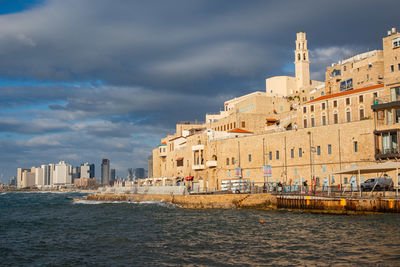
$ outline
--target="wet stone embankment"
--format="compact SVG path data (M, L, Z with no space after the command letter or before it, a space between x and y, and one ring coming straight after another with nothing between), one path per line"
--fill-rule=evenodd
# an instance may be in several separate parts
M347 214L356 214L382 212L400 213L400 200L392 198L384 198L368 197L364 198L342 197L324 197L297 195L254 194L235 194L203 195L180 195L176 196L172 195L133 194L103 194L89 194L86 200L103 201L120 201L135 202L158 201L174 204L187 209L238 209L242 208L257 209L281 209L298 210L322 213Z

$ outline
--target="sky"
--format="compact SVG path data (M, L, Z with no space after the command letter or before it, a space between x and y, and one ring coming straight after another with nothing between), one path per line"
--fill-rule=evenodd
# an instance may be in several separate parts
M225 100L256 91L265 91L265 79L275 75L294 75L294 44L297 32L306 31L310 52L311 78L323 81L326 67L332 63L355 54L382 48L382 38L391 27L400 27L398 16L400 1L345 0L327 1L316 0L248 1L226 0L148 0L144 1L100 0L0 0L0 178L4 182L15 175L18 167L28 168L64 160L75 166L88 162L96 164L96 177L100 176L101 158L108 158L119 176L125 177L127 168L147 167L147 158L163 136L174 133L176 121L204 121L205 114L220 112Z

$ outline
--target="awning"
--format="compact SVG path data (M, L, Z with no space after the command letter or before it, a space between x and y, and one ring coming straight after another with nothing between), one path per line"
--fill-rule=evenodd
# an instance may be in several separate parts
M176 161L180 161L184 159L183 157L180 157L176 159Z
M356 167L334 172L326 173L329 174L349 174L358 173L362 174L369 173L373 173L391 171L398 169L400 169L400 163L398 162L397 162L388 161L384 163L380 163L373 165L362 167Z
M195 176L189 176L185 178L187 181L192 181L194 177Z

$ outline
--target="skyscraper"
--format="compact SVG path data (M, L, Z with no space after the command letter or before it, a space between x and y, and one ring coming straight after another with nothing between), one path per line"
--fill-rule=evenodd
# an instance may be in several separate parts
M102 185L106 185L110 184L110 160L108 159L104 159L102 160L101 169L101 183Z
M133 177L134 179L138 179L145 178L145 172L144 168L134 168L133 171Z
M90 164L87 162L83 164L81 164L80 169L80 178L94 178L95 176L95 166L94 164Z
M148 173L147 177L152 178L153 176L153 156L151 155L149 156L148 157Z
M53 179L54 183L54 185L59 185L72 184L72 165L67 164L65 161L60 161L59 163L55 165L54 175Z
M110 178L113 183L116 179L115 169L111 169L110 174L111 172Z

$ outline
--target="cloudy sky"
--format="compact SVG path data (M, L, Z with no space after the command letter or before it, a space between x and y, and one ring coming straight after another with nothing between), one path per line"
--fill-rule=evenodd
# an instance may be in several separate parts
M174 131L177 120L204 120L204 114L218 112L226 99L259 90L265 90L265 78L276 75L293 75L293 54L296 31L306 31L309 42L312 78L322 80L326 65L360 52L381 48L381 39L392 26L400 26L399 13L400 1L352 0L323 1L319 0L246 1L226 0L148 0L144 1L114 0L0 0L0 173L4 182L16 173L16 167L29 167L64 160L75 166L87 161L96 164L96 177L100 175L99 166L102 158L109 158L118 176L125 176L128 167L147 167L147 157L163 136Z

